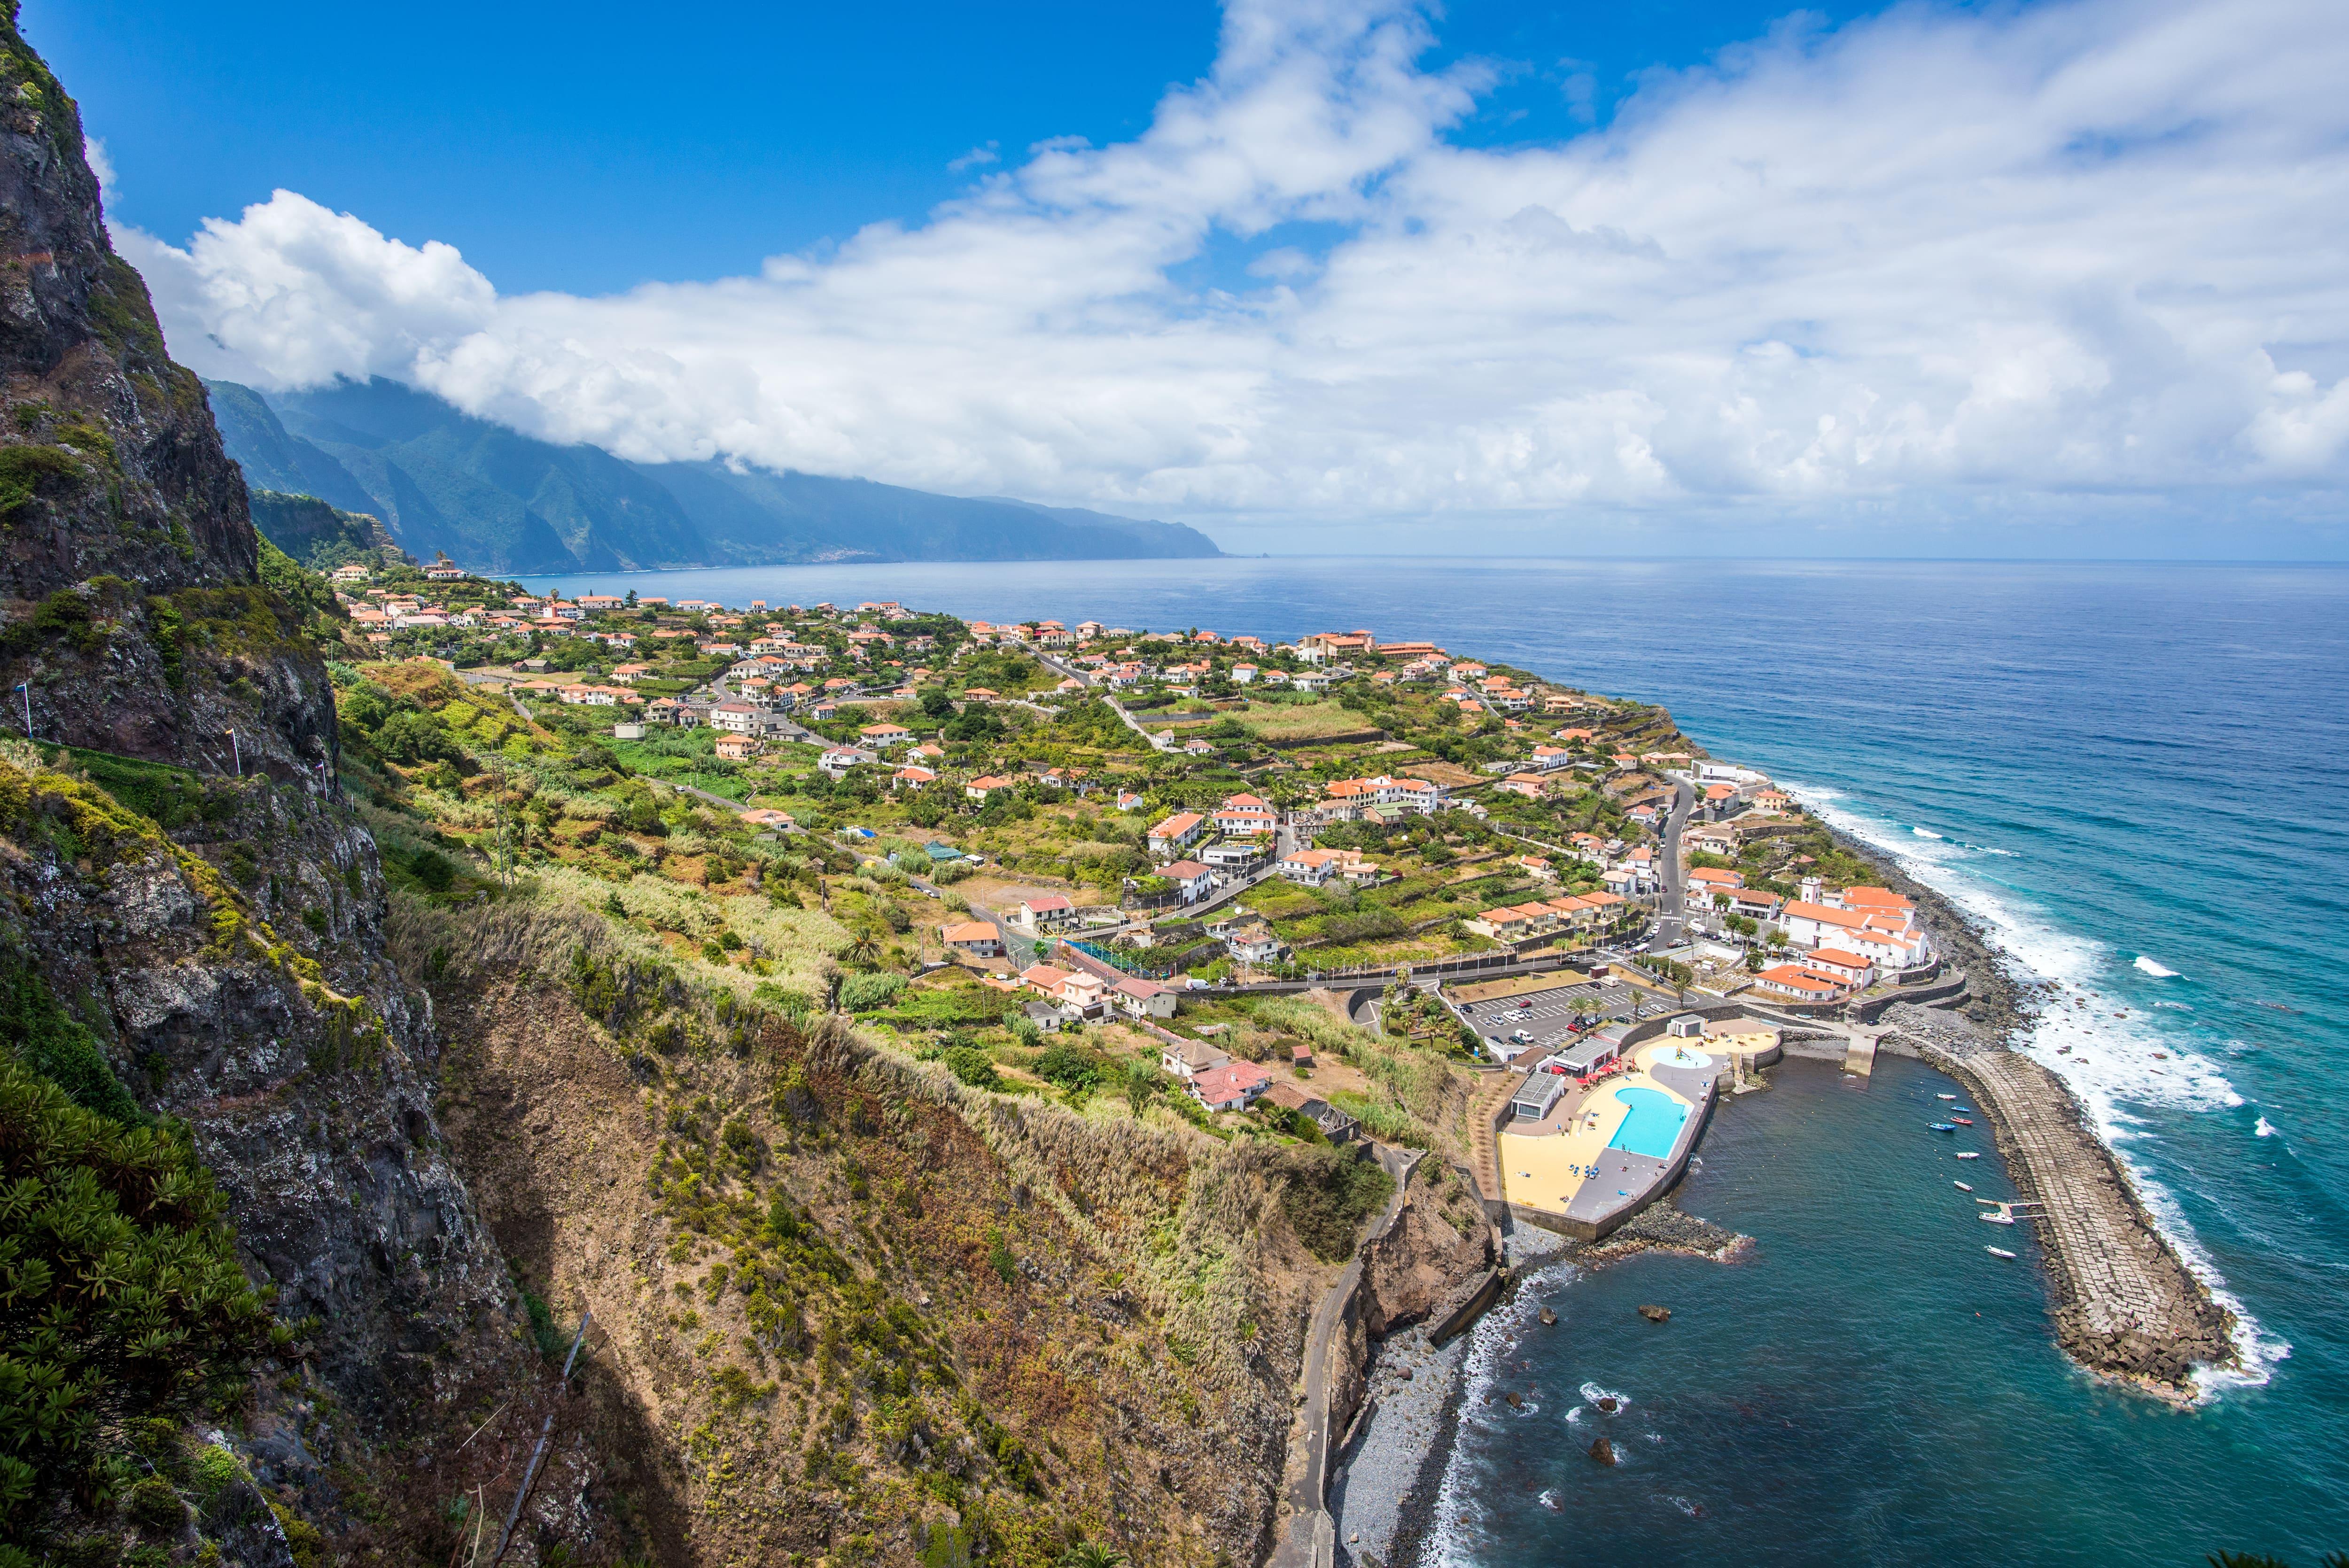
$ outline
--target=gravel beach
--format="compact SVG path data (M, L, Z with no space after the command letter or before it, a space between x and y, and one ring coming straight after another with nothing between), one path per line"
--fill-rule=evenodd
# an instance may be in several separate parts
M1352 1446L1342 1453L1330 1491L1330 1508L1337 1523L1340 1562L1360 1563L1364 1568L1405 1568L1415 1560L1456 1426L1461 1377L1475 1336L1464 1333L1439 1349L1429 1347L1425 1323L1388 1338L1375 1352L1369 1374L1365 1411ZM1572 1246L1566 1239L1531 1226L1514 1225L1505 1238L1505 1263L1515 1277L1562 1257Z

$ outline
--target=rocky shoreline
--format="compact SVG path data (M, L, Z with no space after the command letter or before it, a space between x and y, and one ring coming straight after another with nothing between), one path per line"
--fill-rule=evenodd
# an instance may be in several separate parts
M1425 1561L1442 1485L1459 1429L1472 1334L1439 1348L1427 1346L1423 1324L1378 1345L1368 1371L1369 1404L1356 1436L1340 1457L1340 1473L1332 1488L1331 1509L1337 1522L1339 1562L1366 1568L1415 1568ZM1751 1239L1677 1209L1667 1198L1635 1217L1599 1243L1582 1243L1522 1224L1514 1225L1506 1240L1511 1288L1494 1313L1505 1313L1524 1287L1562 1265L1587 1273L1648 1251L1668 1251L1726 1263L1749 1245Z

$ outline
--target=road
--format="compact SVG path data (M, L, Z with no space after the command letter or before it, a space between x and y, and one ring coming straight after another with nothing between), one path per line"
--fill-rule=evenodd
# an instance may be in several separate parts
M1286 1529L1270 1559L1270 1568L1310 1568L1326 1560L1319 1548L1325 1544L1334 1549L1335 1525L1327 1511L1328 1458L1331 1439L1330 1415L1330 1352L1357 1288L1363 1267L1360 1245L1346 1268L1318 1305L1309 1329L1304 1355L1304 1398L1300 1416L1305 1462L1288 1488L1289 1512ZM1367 1233L1364 1242L1383 1235L1398 1217L1407 1195L1409 1176L1423 1152L1372 1143L1372 1152L1395 1182L1393 1193L1376 1224Z
M1675 780L1675 803L1668 819L1662 841L1663 888L1654 935L1648 946L1651 953L1676 946L1682 937L1685 922L1685 873L1680 851L1681 833L1694 805L1694 786L1686 779Z

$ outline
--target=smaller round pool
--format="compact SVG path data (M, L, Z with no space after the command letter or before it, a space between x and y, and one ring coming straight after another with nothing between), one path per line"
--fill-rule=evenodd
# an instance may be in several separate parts
M1709 1055L1683 1046L1674 1045L1658 1052L1650 1058L1650 1065L1694 1069L1714 1066L1714 1058Z

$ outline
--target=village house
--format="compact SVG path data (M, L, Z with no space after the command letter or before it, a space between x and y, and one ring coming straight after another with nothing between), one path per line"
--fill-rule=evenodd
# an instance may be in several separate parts
M941 928L941 939L945 945L957 952L981 958L1003 956L1004 946L998 926L988 922L971 921L948 924Z
M983 804L997 791L1009 789L1012 783L1011 779L993 775L983 775L967 782L964 788L965 798Z
M1278 961L1284 950L1283 944L1267 922L1244 911L1237 911L1232 919L1209 925L1206 934L1223 941L1227 954L1237 963L1254 965L1272 964Z
M907 765L899 769L892 777L892 789L918 789L936 781L937 775L934 770L916 765Z
M1214 811L1213 821L1217 830L1226 834L1254 834L1273 832L1278 825L1278 816L1267 801L1252 794L1242 793L1229 797Z
M710 709L709 722L713 728L740 734L754 733L761 728L759 709L748 702L730 701L719 704Z
M1212 868L1196 861L1182 860L1161 868L1156 874L1172 882L1178 895L1185 903L1195 903L1211 891L1213 879Z
M1150 830L1147 841L1149 851L1154 856L1175 853L1197 841L1206 831L1206 820L1197 813L1183 812L1168 817Z
M1202 1072L1209 1071L1227 1064L1232 1059L1228 1054L1206 1043L1198 1041L1169 1042L1162 1051L1162 1066L1168 1074L1187 1082Z
M730 733L719 736L714 743L714 754L723 760L746 760L760 755L764 750L764 742L747 735Z
M1821 948L1805 954L1800 965L1806 969L1825 974L1840 980L1856 990L1864 990L1874 982L1877 974L1874 963L1866 956L1832 948Z
M1848 983L1832 975L1790 963L1766 968L1755 976L1754 984L1756 989L1806 1003L1830 1003L1841 1000L1850 994L1851 987Z
M1031 930L1050 930L1074 923L1078 913L1067 895L1040 894L1022 901L1016 906L1016 918Z
M825 749L817 759L819 769L836 780L856 766L874 763L880 760L874 754L854 748L835 747Z
M902 726L885 722L864 727L858 731L862 744L879 748L884 748L909 742L914 738L913 732Z
M1234 1060L1190 1078L1188 1090L1207 1110L1216 1112L1244 1110L1271 1086L1270 1075L1251 1061Z

